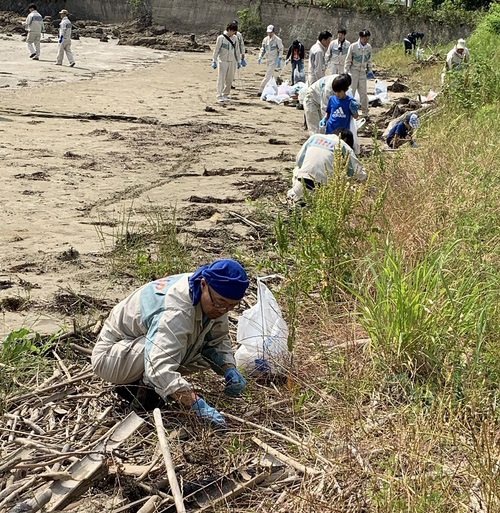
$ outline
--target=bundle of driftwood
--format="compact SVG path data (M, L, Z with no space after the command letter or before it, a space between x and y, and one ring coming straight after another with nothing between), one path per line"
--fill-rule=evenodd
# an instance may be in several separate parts
M0 427L0 512L13 513L43 511L112 511L116 513L127 511L154 512L209 511L238 500L254 508L271 501L277 511L288 511L285 504L287 497L304 489L321 497L322 491L329 487L340 488L332 473L334 464L319 453L304 436L295 431L300 429L286 412L294 407L289 393L282 394L276 386L252 384L255 400L238 399L229 401L220 392L220 384L215 376L213 385L205 379L203 386L212 403L222 410L229 427L221 432L214 431L190 412L170 407L152 412L135 411L114 393L114 388L93 376L87 356L79 359L63 359L54 352L55 357L47 360L53 367L52 376L31 386L31 391L6 397Z

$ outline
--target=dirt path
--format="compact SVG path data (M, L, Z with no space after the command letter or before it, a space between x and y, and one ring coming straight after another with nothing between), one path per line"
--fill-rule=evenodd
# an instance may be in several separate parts
M184 230L205 235L202 245L208 260L225 255L226 247L219 239L221 218L228 209L246 214L250 211L244 199L287 189L295 155L308 135L302 126L303 112L292 108L267 104L254 95L264 69L257 67L255 51L243 73L245 91L234 90L233 101L226 109L215 104L216 73L210 68L211 54L171 53L114 45L84 38L73 46L78 68L54 68L51 62L30 63L21 40L0 38L1 68L12 75L0 75L0 81L8 77L10 88L0 89L0 172L2 177L0 222L1 226L0 298L5 310L0 316L0 337L23 326L42 332L52 332L71 320L56 298L65 288L112 304L136 286L132 279L111 282L98 231L110 234L123 228L123 213L131 211L129 222L133 223L152 207L177 208ZM252 233L252 228L234 220L223 228L236 247ZM22 80L28 80L27 87L15 86Z

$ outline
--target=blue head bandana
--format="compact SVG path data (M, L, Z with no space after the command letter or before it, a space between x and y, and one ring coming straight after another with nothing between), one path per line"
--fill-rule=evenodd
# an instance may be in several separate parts
M201 279L204 278L208 285L216 292L226 299L235 300L239 300L243 298L249 283L245 270L237 261L230 259L224 259L213 262L212 264L199 267L189 278L189 284L192 295L193 305L197 305L200 299L201 293Z

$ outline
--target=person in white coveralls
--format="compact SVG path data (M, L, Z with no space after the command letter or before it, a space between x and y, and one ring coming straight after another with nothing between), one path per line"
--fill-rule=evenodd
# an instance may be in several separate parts
M29 14L23 24L28 33L26 40L31 59L35 60L39 60L40 54L40 46L41 36L43 29L43 18L37 10L36 4L31 4L28 6Z
M59 13L62 20L59 27L59 44L56 65L62 65L64 54L66 54L69 62L69 66L71 67L75 66L75 61L71 49L71 43L72 25L70 20L68 16L69 14L67 10L63 9Z
M263 39L261 49L258 58L258 64L260 65L264 57L266 57L266 61L267 67L266 74L260 85L259 91L259 95L261 94L264 88L271 78L273 77L275 69L281 67L281 62L283 55L284 47L281 39L275 34L273 25L269 25L267 28L267 36Z

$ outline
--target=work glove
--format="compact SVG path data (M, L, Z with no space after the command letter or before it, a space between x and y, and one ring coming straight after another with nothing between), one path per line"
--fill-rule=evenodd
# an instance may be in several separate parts
M262 57L258 57L257 61L259 65L260 65L262 61Z
M246 67L247 64L244 58L242 58L241 61L241 67Z
M217 68L217 64L216 61L213 61L212 64L212 68L215 70Z
M374 75L373 71L371 71L367 73L367 79L374 79L375 77L375 73Z
M281 58L278 58L277 61L277 68L281 68Z
M225 426L226 422L219 412L214 408L209 406L202 398L198 398L193 404L192 407L198 417L208 421L219 426Z
M285 61L285 66L287 66L289 62L289 61L287 58Z
M238 61L237 65L237 69L240 69L241 65Z
M246 381L238 370L234 367L228 367L224 373L226 383L225 392L227 396L233 397L237 396L242 392L246 385Z
M62 43L63 41L63 35L60 35L59 38L59 43Z
M322 128L326 127L327 122L325 118L322 118L320 122L319 123L319 127Z

